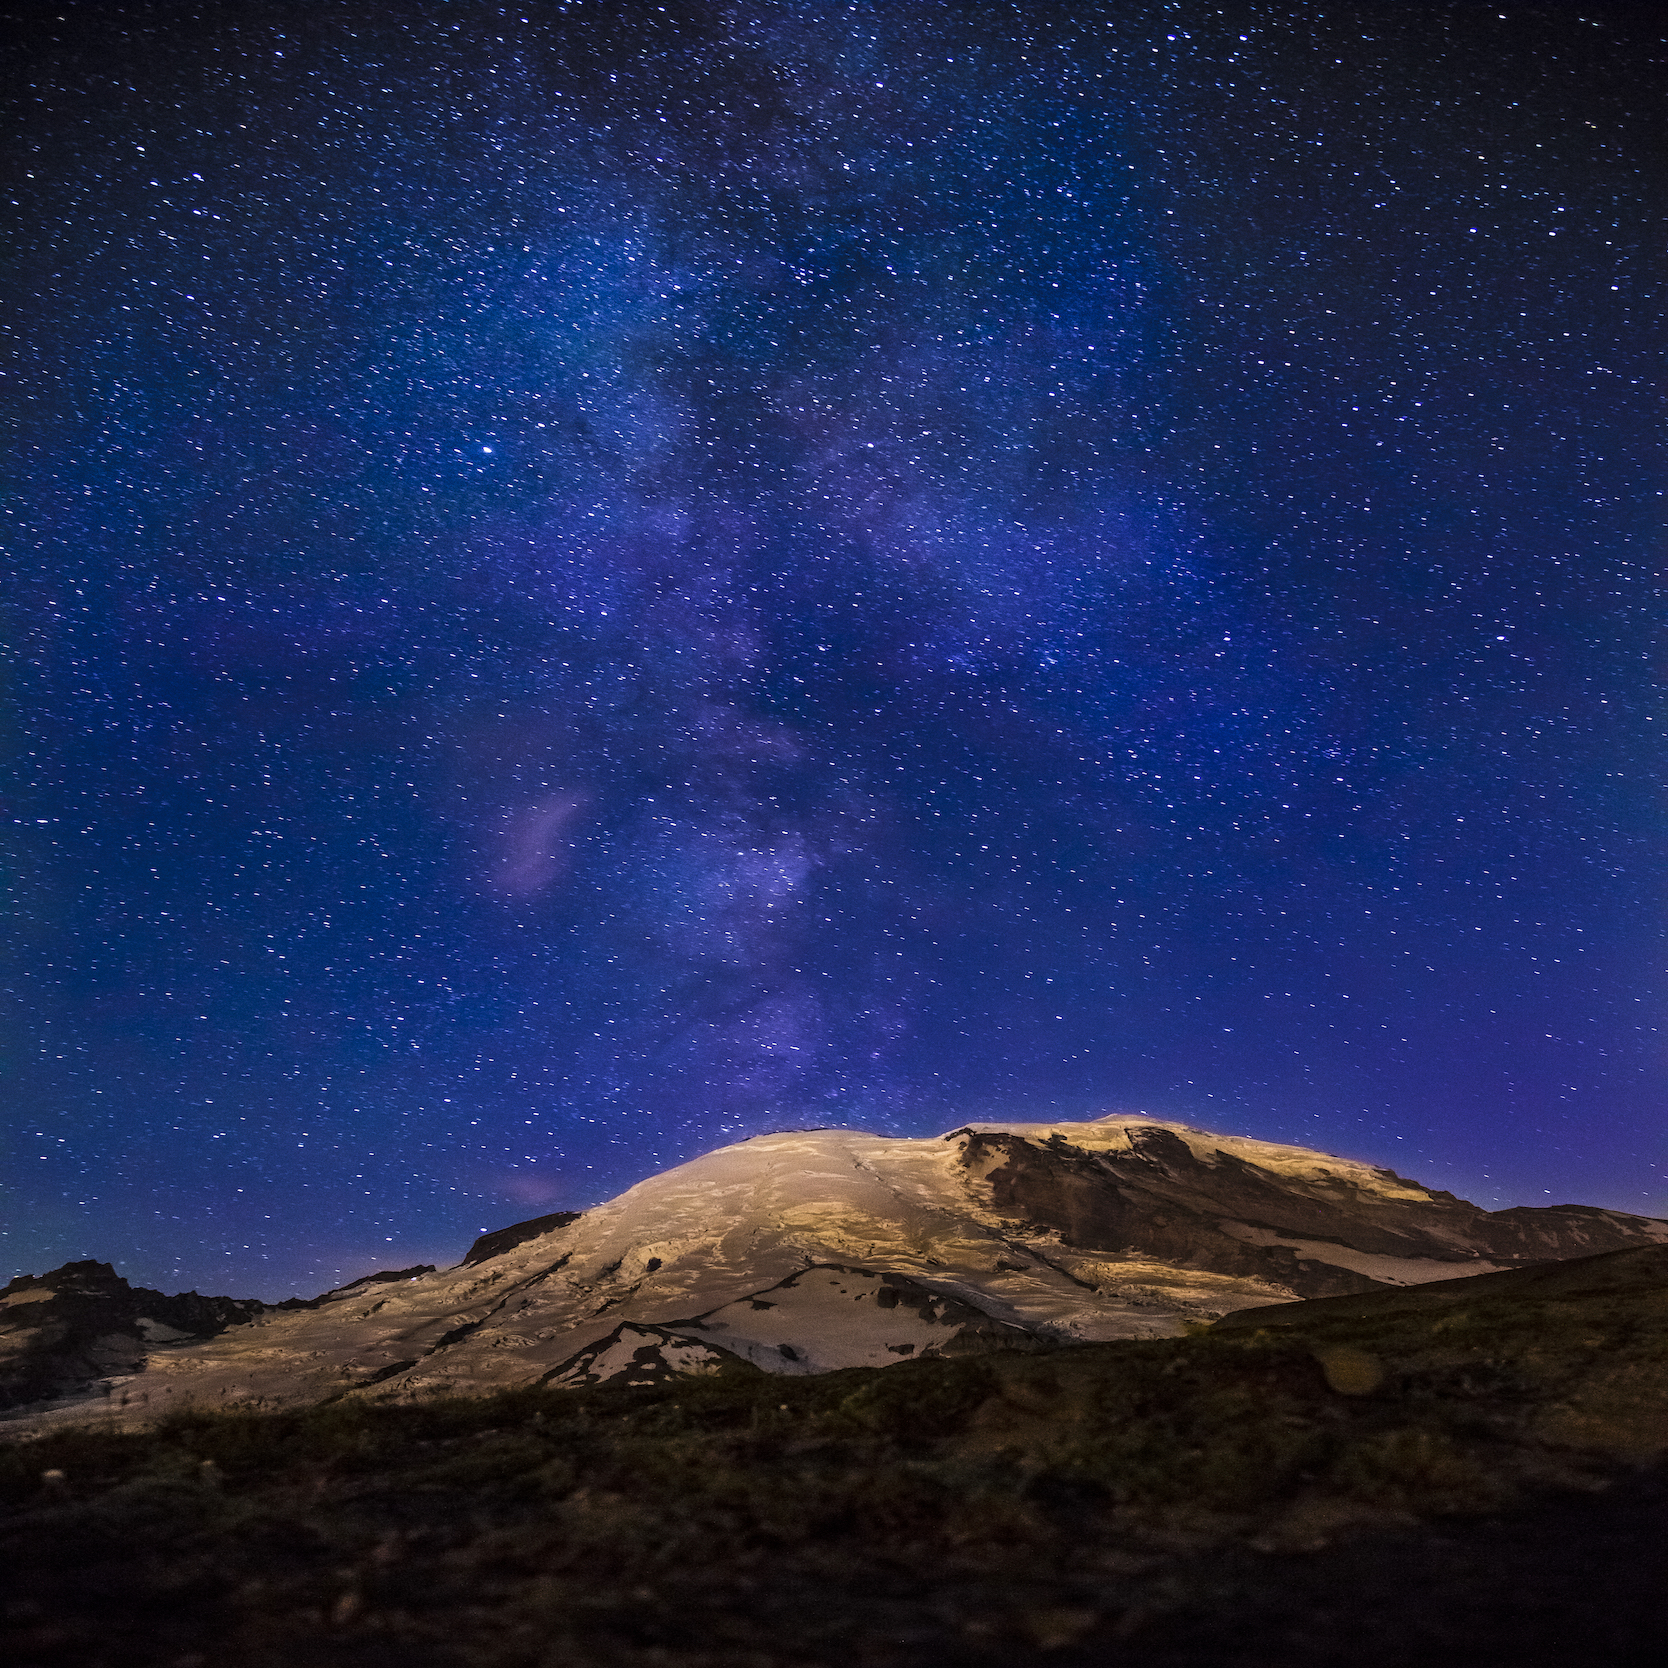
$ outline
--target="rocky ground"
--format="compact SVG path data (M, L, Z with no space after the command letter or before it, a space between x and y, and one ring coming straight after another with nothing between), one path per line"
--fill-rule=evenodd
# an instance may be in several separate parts
M483 1668L872 1668L1030 1664L1642 1664L1658 1660L1668 1548L1668 1247L1468 1281L1464 1302L1434 1287L1299 1305L1183 1337L782 1378L739 1367L677 1383L377 1406L353 1398L294 1413L179 1416L152 1433L59 1432L0 1451L6 1660L26 1668L116 1668L117 1664Z

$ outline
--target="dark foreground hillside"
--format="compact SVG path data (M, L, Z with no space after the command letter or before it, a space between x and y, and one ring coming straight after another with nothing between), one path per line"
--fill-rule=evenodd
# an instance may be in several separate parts
M1227 1326L1172 1342L1118 1344L785 1379L749 1372L642 1388L546 1391L397 1408L349 1399L301 1413L181 1418L147 1435L62 1434L0 1449L6 1661L22 1668L220 1668L765 1668L1133 1664L1628 1665L1659 1662L1668 1562L1668 1248L1587 1260L1594 1277L1483 1277L1467 1297L1390 1294L1283 1309L1265 1326Z

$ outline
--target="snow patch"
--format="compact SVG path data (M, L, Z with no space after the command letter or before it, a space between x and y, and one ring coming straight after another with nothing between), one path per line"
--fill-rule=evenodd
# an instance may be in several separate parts
M824 1266L811 1269L676 1328L712 1341L770 1373L792 1375L815 1374L849 1367L894 1365L904 1359L1037 1346L1035 1333L1000 1321L953 1295L932 1289L904 1276L861 1268Z
M1243 1242L1261 1246L1282 1246L1294 1250L1299 1256L1350 1270L1391 1286L1406 1286L1498 1272L1506 1266L1474 1257L1453 1261L1430 1258L1405 1258L1364 1252L1330 1242L1314 1241L1282 1236L1267 1228L1225 1220L1219 1223L1222 1231Z
M719 1375L731 1358L724 1351L661 1327L626 1324L552 1370L541 1382L558 1388L581 1388L610 1383L632 1386L662 1383L672 1379Z

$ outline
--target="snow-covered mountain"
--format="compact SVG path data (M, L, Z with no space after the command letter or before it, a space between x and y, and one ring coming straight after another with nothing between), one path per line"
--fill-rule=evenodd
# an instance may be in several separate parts
M84 1352L90 1377L13 1413L34 1423L95 1417L136 1424L183 1406L292 1405L345 1394L396 1398L480 1392L537 1382L573 1385L697 1372L811 1373L927 1355L1177 1334L1185 1323L1265 1304L1439 1280L1668 1240L1668 1222L1577 1205L1490 1212L1365 1163L1118 1113L1089 1123L971 1125L936 1139L896 1139L833 1129L768 1135L707 1154L583 1213L560 1213L483 1236L455 1268L376 1275L300 1306L233 1305L215 1313L216 1337L186 1339L156 1335L156 1317L135 1313L120 1345ZM24 1277L0 1294L0 1365L47 1350L48 1277Z

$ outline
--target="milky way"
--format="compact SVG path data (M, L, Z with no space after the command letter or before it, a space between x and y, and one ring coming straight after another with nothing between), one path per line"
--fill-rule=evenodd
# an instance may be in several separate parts
M71 5L14 14L14 352L4 398L25 439L12 514L7 854L19 901L8 955L7 1254L17 1270L95 1255L148 1282L268 1295L458 1251L481 1228L594 1200L709 1147L772 1128L833 1124L920 1135L988 1114L1045 1117L1127 1108L1383 1162L1482 1201L1668 1209L1656 963L1663 850L1651 650L1660 510L1646 369L1661 335L1643 227L1662 199L1646 128L1665 67L1660 32L1621 6L1495 6L346 4Z

